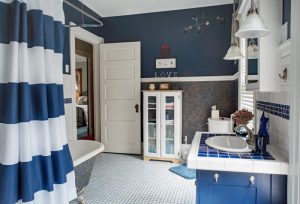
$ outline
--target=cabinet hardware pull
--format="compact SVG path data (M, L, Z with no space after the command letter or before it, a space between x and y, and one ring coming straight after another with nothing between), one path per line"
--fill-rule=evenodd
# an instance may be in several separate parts
M279 74L280 79L281 79L285 82L287 82L288 76L288 72L287 68L284 68L283 72L281 73L283 74Z
M255 177L254 176L250 176L249 179L249 180L252 185L256 182L253 181L255 181Z
M219 178L219 174L215 173L214 176L215 183L217 183Z

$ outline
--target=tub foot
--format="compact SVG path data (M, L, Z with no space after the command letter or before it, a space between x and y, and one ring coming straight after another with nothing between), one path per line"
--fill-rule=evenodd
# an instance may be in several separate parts
M80 195L77 197L80 204L86 204L85 197L84 199L83 195Z
M85 197L84 199L83 193L85 189L85 187L78 193L77 194L77 198L80 204L86 204Z

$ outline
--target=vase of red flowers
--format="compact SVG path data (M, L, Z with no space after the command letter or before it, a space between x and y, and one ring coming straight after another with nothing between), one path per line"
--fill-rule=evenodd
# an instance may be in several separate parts
M253 113L245 109L243 109L238 111L237 111L234 113L232 118L235 122L236 126L243 125L247 127L248 127L248 124L254 117ZM239 128L235 130L237 130L236 133L241 136L246 136L248 133L247 129L242 127Z

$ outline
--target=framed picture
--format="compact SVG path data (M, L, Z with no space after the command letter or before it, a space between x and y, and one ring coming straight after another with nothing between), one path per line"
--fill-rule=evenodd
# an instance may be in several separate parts
M170 88L169 84L167 83L162 83L159 85L159 89L162 90L169 90Z
M80 96L82 95L82 68L77 68L76 71L76 99Z

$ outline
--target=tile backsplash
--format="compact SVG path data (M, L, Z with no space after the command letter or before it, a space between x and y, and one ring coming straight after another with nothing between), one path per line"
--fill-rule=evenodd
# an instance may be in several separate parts
M290 113L290 107L289 94L288 92L272 93L261 93L257 92L259 93L255 93L256 109L256 121L257 133L259 126L260 122L260 118L264 110L265 116L270 119L268 124L269 130L270 140L270 144L277 145L286 158L288 158L289 143L289 139Z
M288 120L290 119L290 107L289 105L285 105L281 104L267 102L261 101L256 101L256 109L269 113Z

